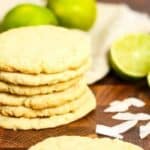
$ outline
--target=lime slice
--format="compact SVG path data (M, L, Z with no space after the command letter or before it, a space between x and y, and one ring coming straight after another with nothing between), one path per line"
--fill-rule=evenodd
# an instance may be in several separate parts
M147 79L149 87L150 87L150 72L147 77Z
M127 35L121 38L114 42L111 48L110 53L110 63L115 72L121 77L126 78L138 79L146 76L150 71L150 36L149 34L139 33L137 34L133 34Z
M9 30L7 29L14 28L24 26L37 25L50 24L57 25L58 23L56 18L52 12L47 8L33 4L20 4L22 5L18 5L9 11L4 18L3 22L2 22L4 31L5 30Z
M91 28L95 21L96 17L96 0L48 0L48 6L55 14L59 20L60 24L63 26L71 28L78 28L84 30L88 30Z

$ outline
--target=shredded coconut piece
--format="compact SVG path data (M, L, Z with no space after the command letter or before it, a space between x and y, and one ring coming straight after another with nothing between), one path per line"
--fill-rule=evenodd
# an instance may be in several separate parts
M140 138L143 139L147 137L150 133L150 122L149 122L145 125L140 126Z
M141 100L137 98L131 97L129 98L123 100L125 101L118 101L118 100L111 103L110 102L110 106L103 111L105 112L124 112L128 110L130 106L138 107L142 107L146 104Z
M112 127L105 126L103 125L96 125L96 133L99 134L107 136L116 138L121 139L123 139L123 136L117 133L112 130Z
M117 138L122 139L123 139L123 135L122 137L121 133L124 133L132 128L136 125L138 121L128 121L123 123L122 123L118 125L111 127L110 127L103 125L96 125L96 133L99 134L105 135L108 136Z
M127 112L128 113L117 113L116 115L112 116L113 119L120 120L138 120L139 121L150 120L150 115L145 113L137 113L135 114Z
M117 103L119 104L113 105L105 109L104 112L124 112L128 110L128 106L123 103Z
M121 101L120 100L116 100L112 102L111 101L110 106L114 106L120 104Z
M137 120L132 120L134 121L127 121L113 127L113 130L120 133L124 133L134 127L138 122Z
M130 97L126 99L124 99L124 102L128 104L128 106L142 107L146 106L145 105L145 103L140 99L134 97Z

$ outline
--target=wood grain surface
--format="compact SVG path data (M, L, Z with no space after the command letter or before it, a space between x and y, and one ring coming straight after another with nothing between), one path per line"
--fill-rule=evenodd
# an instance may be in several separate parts
M110 118L114 114L108 113L104 113L103 110L107 107L110 102L116 99L118 99L123 100L124 98L131 97L136 97L140 98L145 101L147 105L145 107L138 109L132 108L128 111L133 112L141 112L150 113L150 90L147 86L147 84L143 81L139 82L138 84L136 83L132 83L123 81L116 77L114 74L110 73L105 79L96 84L91 86L91 88L95 94L95 95L97 99L97 109L84 118L68 125L60 127L53 129L46 129L38 131L31 130L29 131L16 131L0 129L0 149L26 149L33 144L34 144L48 137L63 135L78 135L94 137L98 136L99 137L104 137L95 134L95 128L96 124L104 124L110 126L120 123L122 121L116 121ZM146 123L147 122L139 122L137 126L132 129L125 134L124 133L125 139L125 141L131 142L137 144L141 146L146 150L150 150L150 136L143 140L142 141L139 137L139 126Z
M48 137L54 136L65 135L80 135L94 137L99 136L95 134L95 127L98 123L107 125L111 126L121 122L110 119L113 114L107 114L103 112L104 108L106 108L110 102L116 99L121 99L126 98L131 96L138 97L142 99L148 104L144 107L139 109L131 108L130 111L133 112L143 112L150 113L150 89L147 85L145 81L141 81L137 83L133 83L121 80L112 73L111 72L108 76L101 81L91 86L91 88L95 94L97 99L97 109L84 118L68 125L60 127L53 129L48 129L37 131L33 130L27 131L16 131L0 129L0 149L26 149L30 146ZM143 140L142 141L139 137L139 127L141 124L145 124L147 122L139 122L137 126L132 129L125 134L124 133L125 139L125 141L128 141L137 144L141 146L146 150L150 150L150 136ZM102 1L109 2L118 2L116 3L124 2L130 4L130 6L141 11L149 12L150 14L150 0L104 0ZM102 137L104 136L100 136L98 137Z

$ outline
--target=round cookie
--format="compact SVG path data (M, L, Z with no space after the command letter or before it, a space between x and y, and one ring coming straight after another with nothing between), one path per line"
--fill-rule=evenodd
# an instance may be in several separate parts
M0 106L0 113L5 116L15 117L20 118L20 117L29 118L47 117L48 117L56 115L62 115L67 113L72 112L79 108L80 107L85 103L87 102L87 94L83 94L82 96L77 99L74 100L70 102L64 104L57 107L50 108L39 110L35 110L28 108L27 108L23 106L16 107L6 106Z
M92 138L88 137L74 136L60 136L56 137L52 137L42 141L43 142L40 142L28 149L31 150L50 150L48 149L57 150L143 150L143 149L133 144L126 142L115 139L115 140L107 138Z
M13 129L15 130L20 129L24 130L33 129L37 129L52 128L63 125L70 123L83 117L93 110L96 106L96 101L94 96L90 90L88 90L86 94L86 103L83 104L82 107L79 108L72 112L61 115L56 115L51 117L45 118L34 118L30 119L26 118L18 118L8 117L1 115L0 116L0 127L2 127L8 129Z
M79 98L86 90L87 88L84 80L80 80L80 81L76 83L71 87L63 91L53 93L45 95L26 96L21 96L13 95L5 93L0 93L0 103L1 107L4 106L12 106L17 107L22 106L33 109L44 109L53 107L57 107L64 104L72 101Z
M17 95L31 96L35 95L48 94L55 92L66 90L66 89L71 87L72 86L76 83L80 81L81 77L79 77L74 79L73 79L69 81L64 82L51 85L34 86L33 87L31 86L23 86L19 85L9 84L5 82L0 81L0 92L4 92Z
M13 72L19 72L31 74L38 74L43 73L50 74L62 72L76 69L83 65L88 59L90 55L91 46L90 42L90 38L88 37L87 33L77 30L66 29L66 28L47 25L40 25L42 26L37 26L23 27L11 30L4 32L0 35L0 71Z
M90 65L90 61L87 61L87 63L74 70L65 71L60 73L50 74L41 74L35 75L20 73L3 72L1 70L0 75L0 80L5 82L14 84L19 85L32 86L47 85L56 84L61 82L65 82L72 79L80 76L84 74L88 69Z

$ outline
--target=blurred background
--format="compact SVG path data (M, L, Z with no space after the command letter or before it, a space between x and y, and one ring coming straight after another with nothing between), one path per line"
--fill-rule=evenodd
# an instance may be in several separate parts
M111 3L125 3L132 7L134 9L141 11L150 13L150 1L148 0L97 0L101 2L105 2L108 3L106 2Z
M117 72L121 69L118 66L119 64L112 65L109 60L108 53L111 48L113 43L118 40L123 36L127 36L129 34L146 33L150 33L150 0L98 0L100 1L92 0L0 0L0 31L3 32L15 28L23 27L28 26L47 25L51 25L63 27L70 29L77 29L86 32L90 36L92 45L92 53L93 63L91 68L87 76L88 78L88 83L92 84L98 81L107 75L112 67L117 74L122 77L127 75L132 80L135 75L130 75L128 71L123 71L123 75ZM143 72L142 68L137 71ZM101 70L97 67L97 66L101 66ZM132 67L127 70L131 71ZM136 57L132 60L135 61ZM136 69L135 65L133 68ZM147 67L147 62L145 66Z

